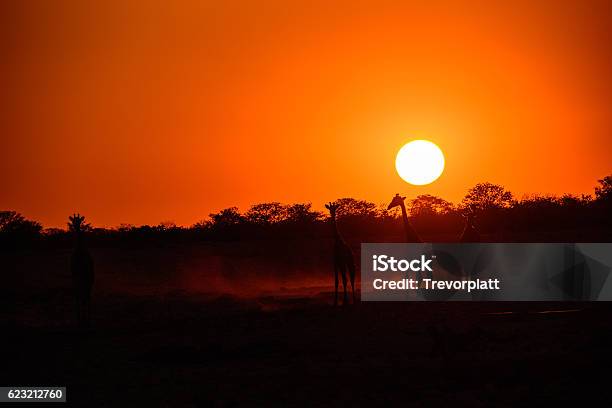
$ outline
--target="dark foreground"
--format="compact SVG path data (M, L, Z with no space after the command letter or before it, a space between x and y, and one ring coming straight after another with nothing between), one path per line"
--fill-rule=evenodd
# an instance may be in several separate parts
M68 402L73 406L93 407L140 406L165 407L298 406L514 406L582 403L596 399L609 404L607 389L612 358L612 308L608 303L560 304L530 303L362 303L354 306L334 308L328 304L330 294L277 298L272 296L246 300L233 297L209 298L179 294L164 296L99 295L96 299L94 328L82 333L70 327L69 320L35 321L44 311L28 313L11 312L20 319L4 319L0 328L4 342L1 379L2 385L67 385ZM48 313L63 315L69 310L60 310Z

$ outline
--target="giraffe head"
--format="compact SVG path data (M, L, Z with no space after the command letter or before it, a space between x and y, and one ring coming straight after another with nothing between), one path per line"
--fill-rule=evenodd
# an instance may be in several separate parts
M82 232L82 227L84 226L83 222L85 218L86 217L79 215L81 214L76 213L71 216L69 216L69 221L68 225L71 230L78 234Z
M339 204L334 203L332 202L327 203L329 204L325 204L325 206L329 211L332 218L335 219L336 215L336 211L339 207Z
M389 205L388 206L387 210L391 210L390 209L398 206L402 206L404 205L404 201L406 197L403 197L398 194L396 194Z

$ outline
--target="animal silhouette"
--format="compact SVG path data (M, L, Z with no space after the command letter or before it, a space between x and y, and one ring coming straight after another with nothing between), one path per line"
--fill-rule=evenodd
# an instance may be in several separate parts
M408 219L406 208L404 203L405 197L403 197L398 194L396 194L388 206L388 210L395 207L400 206L402 213L403 224L405 233L405 242L419 243L423 242L419 236L416 232L412 227Z
M76 322L78 327L85 328L90 326L91 318L91 294L94 281L94 264L93 259L86 246L84 240L84 229L87 225L83 223L85 218L79 214L75 214L69 217L69 228L75 233L75 246L71 258L71 271L75 301Z
M471 242L481 242L481 236L476 227L474 223L474 215L470 213L464 215L465 224L464 229L460 237L459 241L464 243Z
M355 302L355 264L353 252L348 244L344 240L338 229L336 218L336 210L338 209L339 205L330 202L324 206L330 211L330 221L332 225L334 234L334 250L333 255L335 286L335 291L334 306L337 306L338 300L338 286L339 282L338 275L341 274L343 287L343 305L346 305L348 301L347 294L347 278L346 273L348 270L351 286L353 305Z
M395 207L400 206L402 213L402 217L405 235L405 242L410 243L421 243L423 242L419 236L413 228L409 221L404 201L406 197L401 196L398 194L396 194L387 208L388 210ZM415 277L418 282L421 282L422 276L421 271L416 271ZM406 272L406 278L408 278L408 272ZM431 278L430 273L428 276Z

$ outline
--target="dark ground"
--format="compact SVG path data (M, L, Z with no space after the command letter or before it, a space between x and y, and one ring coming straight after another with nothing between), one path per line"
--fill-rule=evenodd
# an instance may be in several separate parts
M158 291L129 287L130 278L116 276L116 270L128 270L133 261L124 249L113 254L94 251L98 269L94 305L94 326L85 332L72 328L70 292L67 286L66 252L52 252L42 255L25 254L3 262L19 275L19 291L4 290L0 326L3 340L0 385L66 385L68 400L71 406L92 407L139 406L165 407L298 406L507 406L583 404L596 398L608 406L607 384L612 356L612 306L608 303L478 303L474 302L424 303L359 303L353 306L332 308L329 288L312 286L246 295L235 289L231 295L188 292L154 274L146 288L162 281L170 290ZM157 251L152 262L163 268L178 264L165 251ZM175 270L198 269L192 262ZM110 282L122 281L122 290L116 290ZM128 260L117 262L117 253ZM199 258L210 261L209 254Z
M339 309L308 299L286 300L280 309L263 311L254 304L223 298L211 302L194 299L167 299L167 305L150 298L97 299L95 328L83 333L67 327L28 327L11 325L1 328L6 342L2 384L67 385L69 401L76 406L159 406L178 407L262 405L303 406L427 405L498 406L545 405L573 400L580 402L599 396L605 398L611 354L612 328L609 304L587 304L409 303L366 303ZM436 337L429 332L432 326L449 328L442 346L436 348ZM541 310L579 310L560 313L536 313ZM514 314L487 314L509 311Z

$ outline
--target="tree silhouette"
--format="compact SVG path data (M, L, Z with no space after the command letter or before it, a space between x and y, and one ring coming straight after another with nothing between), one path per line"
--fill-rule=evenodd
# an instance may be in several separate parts
M408 210L418 228L436 239L454 239L465 221L460 215L473 214L483 235L496 233L496 240L503 236L509 239L559 239L559 233L567 233L570 240L580 232L580 239L608 240L610 235L612 194L612 174L598 181L594 198L589 195L529 195L515 201L512 193L502 186L486 182L477 184L469 190L459 205L432 195L420 195L410 201ZM168 221L155 226L125 224L113 229L93 228L81 220L78 229L87 230L92 243L108 245L114 240L131 245L156 244L177 240L237 240L258 238L283 239L287 237L324 237L330 235L323 214L312 209L312 203L283 204L276 202L254 204L244 215L235 207L226 208L187 228L177 226ZM336 200L338 220L347 235L357 240L388 239L401 235L402 219L384 203L380 206L367 201L347 197ZM15 211L1 211L0 216L0 250L43 245L66 245L75 227L71 221L68 230L48 229L41 233L42 228L39 223L27 219Z
M240 224L244 219L242 215L239 212L237 207L230 207L225 209L224 209L217 213L213 213L209 214L210 220L205 224L209 227L218 228L222 228L230 226L234 226Z
M546 195L532 194L530 195L525 195L519 200L513 203L513 208L520 210L533 211L548 211L555 208L559 206L559 198L552 195Z
M0 245L2 248L9 247L16 247L21 245L28 244L39 238L43 227L38 222L27 219L20 214L14 211L0 211Z
M598 180L599 186L595 186L595 196L598 201L612 202L612 175L608 175L602 179Z
M311 203L298 203L286 207L286 219L288 222L303 223L311 223L316 221L322 218L323 214L319 212L311 210Z
M379 216L376 204L364 200L360 200L352 198L340 198L332 203L338 206L337 214L338 218L355 217L375 217Z
M587 206L592 202L592 196L588 195L584 195L584 194L579 197L571 194L565 194L556 200L559 204L559 205L565 208L571 209L575 209Z
M463 211L474 212L495 209L509 208L514 203L514 199L512 193L506 190L503 186L487 182L479 183L470 189L462 201L460 206Z
M34 221L28 220L20 214L14 211L0 211L0 231L4 233L15 234L15 233L26 234L32 234L36 235L40 233L43 227L38 222Z
M448 201L436 196L427 194L423 195L420 195L410 201L410 216L421 216L432 215L447 214L451 212L454 208L453 204Z
M287 217L287 207L278 202L271 202L269 203L261 203L251 206L245 215L246 220L251 223L261 225L268 225L278 223L285 220Z
M174 230L178 228L179 228L174 221L161 221L156 227L158 230L163 231L167 231Z

